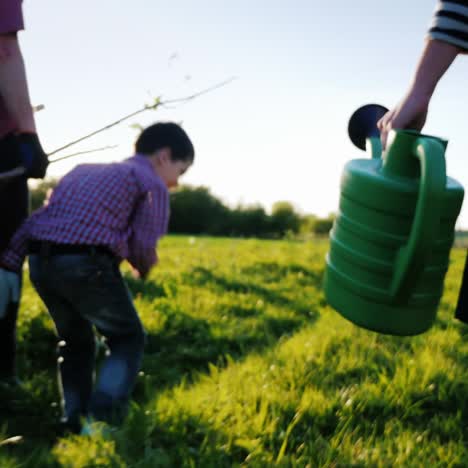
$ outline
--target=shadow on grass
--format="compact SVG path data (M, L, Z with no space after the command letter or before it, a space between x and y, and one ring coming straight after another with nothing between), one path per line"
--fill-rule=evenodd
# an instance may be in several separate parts
M242 294L252 294L263 302L257 308L254 298L252 306L230 303L214 306L214 317L219 318L210 321L190 315L183 310L177 309L169 302L158 306L159 312L164 315L163 327L159 332L148 334L143 367L144 372L148 374L155 387L160 388L175 385L184 380L190 380L194 374L207 370L209 362L221 366L225 365L227 355L234 359L239 359L251 352L259 352L275 345L281 337L288 336L305 324L310 324L317 320L321 304L317 297L309 298L303 294L293 300L282 293L257 284L248 278L244 280L230 279L205 268L197 267L183 276L185 283L198 288L214 288L220 294L231 292ZM291 272L304 279L315 288L321 284L321 276L298 265L284 266L274 263L257 263L244 269L252 274L262 274L262 282L266 281L265 275L269 274L277 279ZM268 306L281 307L285 311L276 316L266 313ZM151 300L151 292L144 290L142 294ZM137 393L142 391L141 386L137 385Z
M233 279L229 279L206 268L200 267L196 267L190 273L185 275L184 281L188 284L200 287L210 287L216 289L221 292L231 292L243 294L254 294L266 302L283 307L286 307L299 313L304 313L303 296L296 300L292 300L285 295L254 283L247 278L245 280ZM309 280L307 283L318 289L322 286L322 276L313 272L308 272L312 281ZM267 264L261 264L260 270L257 263L256 264L241 271L261 271L265 269L269 272L271 267ZM277 273L273 272L269 282L279 282L279 280L272 280L273 277L277 278ZM283 267L275 264L271 264L277 266L280 272ZM265 281L265 276L262 277L263 281Z
M285 265L274 262L258 262L242 269L241 273L246 275L261 276L262 280L267 283L280 282L287 276L292 275L295 277L296 284L312 284L317 287L321 286L323 279L323 275L324 269L314 270L306 268L301 265L293 263Z
M60 414L59 399L56 376L56 349L57 339L53 330L48 326L49 316L45 313L35 317L27 322L20 322L17 333L18 345L17 359L18 363L18 374L21 380L20 385L10 385L0 384L0 428L6 430L10 435L21 435L23 439L19 445L11 448L14 453L30 454L34 449L36 444L48 441L56 434Z
M186 415L161 422L154 413L150 418L142 416L135 418L135 411L128 419L124 429L117 440L117 449L129 466L136 460L145 459L146 466L150 466L154 459L154 466L174 467L179 466L199 466L216 468L231 467L236 461L241 462L248 455L248 451L244 449L230 446L228 437L215 429L202 418ZM134 436L140 432L139 436Z
M148 296L149 298L158 297L166 297L167 293L165 287L153 281L141 281L143 280L133 278L131 275L127 273L123 275L126 283L129 288L131 292L133 297L142 296Z
M143 369L146 379L150 378L152 391L177 384L183 380L190 381L193 376L208 369L208 364L213 363L222 367L227 363L227 356L234 359L239 359L251 352L259 352L273 346L280 337L291 334L305 323L302 317L292 318L284 318L262 317L258 325L250 329L246 326L239 330L239 334L233 333L229 335L214 334L209 323L204 320L192 317L179 311L170 315L160 333L148 335L143 364ZM136 387L136 394L140 397L145 397L144 387L139 383ZM318 313L313 317L309 315L309 323L317 319Z
M164 320L161 330L147 337L143 366L144 375L138 378L133 398L141 402L154 397L155 390L172 386L184 381L190 382L194 375L207 371L210 363L222 366L226 364L228 356L233 359L241 359L251 352L260 352L273 346L282 337L290 335L306 323L310 324L319 317L317 300L311 305L304 296L292 301L282 293L245 280L231 280L204 268L197 268L185 276L187 282L198 286L215 288L221 292L250 293L259 297L265 304L283 307L286 313L279 317L268 315L261 309L250 309L234 303L224 311L228 318L225 323L221 319L211 322L193 316L178 308L171 298L176 292L178 285L168 281L158 284L153 281L143 282L124 275L131 292L151 301L155 298L167 298L163 308ZM56 424L59 415L57 383L55 378L56 358L56 338L45 314L21 324L19 348L20 374L25 380L26 388L16 395L3 395L4 406L0 406L2 422L7 424L9 434L18 433L25 435L29 440L41 443L53 440L58 432ZM321 276L298 265L285 267L271 263L253 265L245 270L252 275L261 275L264 282L268 273L270 281L280 281L280 276L288 271L298 276L299 280L318 286L321 282Z
M35 372L39 367L48 366L55 366L57 356L56 352L57 338L52 327L52 320L46 311L43 314L39 315L28 321L22 323L18 326L17 335L18 347L17 351L18 371L20 375L28 375Z
M220 421L214 424L215 415L179 413L170 415L165 415L160 419L157 414L143 413L142 408L133 409L123 431L118 436L117 447L122 457L130 466L134 460L141 460L145 457L146 466L150 466L153 458L163 466L200 466L213 468L250 465L255 466L277 466L275 461L282 450L285 429L295 420L294 428L288 432L288 441L283 456L289 461L280 466L330 466L326 461L330 453L345 466L351 466L353 461L340 454L339 449L331 450L326 440L334 434L341 425L335 407L320 413L304 411L297 420L297 406L286 402L277 402L271 410L275 414L276 426L273 432L254 432L250 437L248 433L232 431L228 421L226 426L220 425ZM308 454L296 464L306 443L309 447Z
M466 401L466 396L468 392L468 383L461 380L455 381L451 380L441 371L431 379L431 383L427 388L422 390L408 389L404 399L407 404L401 405L387 400L384 394L378 398L368 399L354 415L355 427L368 428L374 430L376 435L385 436L386 421L391 418L399 420L408 429L416 433L426 433L428 438L438 439L442 443L449 443L455 440L460 440L460 434L465 441L468 437L468 405Z

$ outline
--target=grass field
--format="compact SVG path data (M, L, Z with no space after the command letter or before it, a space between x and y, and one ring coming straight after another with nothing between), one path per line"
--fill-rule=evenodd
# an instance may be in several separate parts
M435 325L428 333L408 339L381 335L356 328L326 305L321 288L327 241L272 241L177 237L168 237L160 244L160 267L153 270L148 283L128 279L149 338L128 420L117 432L106 438L57 437L55 426L59 412L59 400L55 377L55 340L51 321L27 280L19 322L19 371L24 383L23 389L0 394L0 467L229 467L234 466L329 467L368 466L397 467L468 467L468 328L452 318L464 261L464 250L453 250L444 295Z

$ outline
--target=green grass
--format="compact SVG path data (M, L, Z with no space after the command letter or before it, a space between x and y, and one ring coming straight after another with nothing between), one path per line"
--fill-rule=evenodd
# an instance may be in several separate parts
M383 336L356 327L326 306L321 288L327 242L321 241L298 242L169 237L162 242L159 251L161 262L146 283L128 279L148 335L146 352L127 422L110 438L57 437L55 426L59 413L55 369L55 341L52 322L27 280L19 323L19 367L24 389L0 395L0 441L22 435L0 446L0 467L220 467L243 466L320 467L377 466L425 467L468 466L468 328L452 318L464 262L464 251L453 250L444 294L435 326L428 333L410 338Z

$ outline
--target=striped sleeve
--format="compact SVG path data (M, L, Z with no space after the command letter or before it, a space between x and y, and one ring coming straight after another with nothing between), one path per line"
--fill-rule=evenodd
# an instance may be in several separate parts
M429 38L449 43L468 51L468 0L442 0L438 2L431 27L429 30Z

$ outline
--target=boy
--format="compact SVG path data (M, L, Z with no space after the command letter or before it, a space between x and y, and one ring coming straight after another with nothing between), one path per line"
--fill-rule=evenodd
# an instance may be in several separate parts
M155 250L157 241L167 230L169 211L169 188L176 186L179 178L191 165L194 159L194 148L185 131L175 123L157 123L145 129L137 139L134 156L120 163L80 165L64 176L54 191L47 205L36 212L26 221L14 236L7 251L0 257L1 274L8 278L19 273L24 256L29 253L30 276L32 283L48 309L54 321L59 341L58 347L59 353L58 365L63 401L65 427L73 432L80 432L82 416L99 421L118 423L122 420L139 368L143 351L144 331L118 267L120 260L127 259L141 278L145 278L151 268L157 261ZM95 352L93 325L106 338L110 351L102 366L93 389L93 376Z

